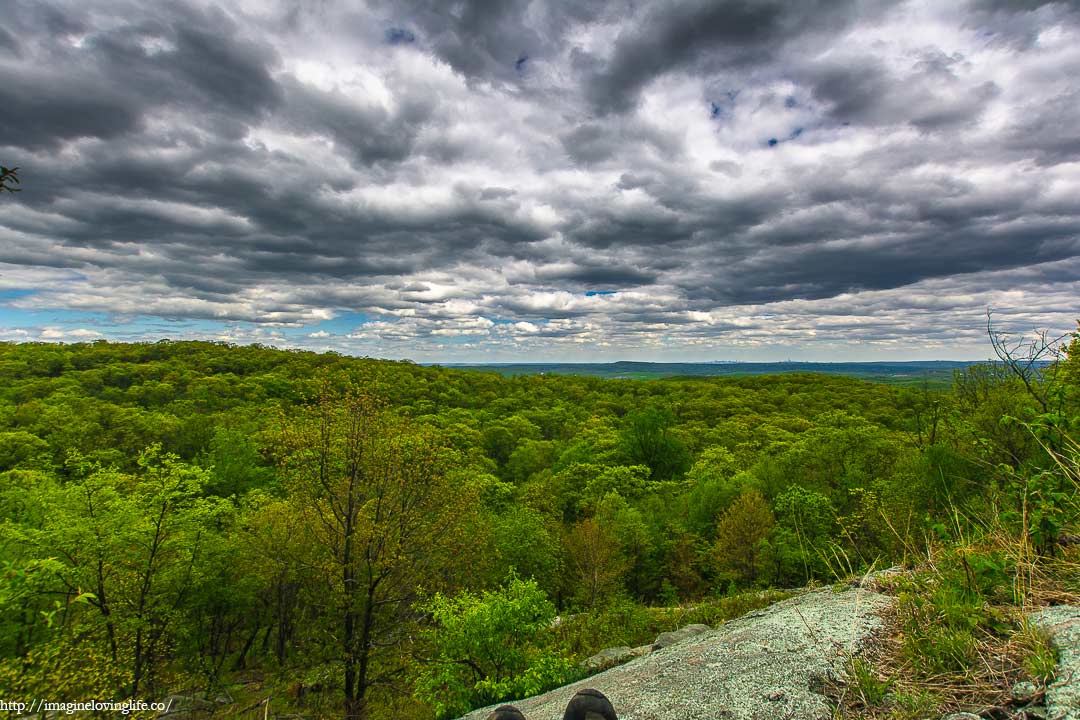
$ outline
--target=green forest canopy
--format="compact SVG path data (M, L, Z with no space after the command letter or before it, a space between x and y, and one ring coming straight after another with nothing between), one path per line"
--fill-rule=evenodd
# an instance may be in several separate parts
M405 701L417 716L454 713L513 692L536 691L568 673L570 650L543 643L516 648L504 668L451 658L453 647L512 649L512 644L453 640L453 628L467 621L499 634L501 607L528 627L543 628L551 612L602 613L616 606L674 605L753 587L790 587L900 560L958 516L1015 518L1030 496L1017 494L1017 478L1040 478L1040 517L1022 527L1043 552L1052 553L1068 521L1045 471L1068 452L1080 409L1080 349L1074 340L1067 360L1038 377L1039 399L1003 365L981 365L957 372L952 388L900 387L814 374L635 381L549 375L505 377L492 373L210 342L0 344L0 691L35 696L61 688L72 698L159 697L182 686L213 689L248 671L292 691L295 702L324 703L358 717L390 716Z

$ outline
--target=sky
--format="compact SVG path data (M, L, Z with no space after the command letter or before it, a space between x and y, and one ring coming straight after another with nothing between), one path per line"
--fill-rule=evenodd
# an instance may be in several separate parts
M1080 306L1080 2L1009 1L755 0L670 1L438 0L239 0L218 4L187 0L6 0L0 32L0 164L19 167L22 192L0 196L0 341L207 339L431 362L985 359L991 355L986 322L1017 337L1042 329L1056 336L1076 329Z

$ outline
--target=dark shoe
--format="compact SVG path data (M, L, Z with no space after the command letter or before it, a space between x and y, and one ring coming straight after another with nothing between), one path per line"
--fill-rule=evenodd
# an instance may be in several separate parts
M525 720L524 716L516 707L509 705L504 705L497 708L488 716L487 720Z
M568 704L562 720L618 720L614 709L607 697L597 690L589 688L578 691Z

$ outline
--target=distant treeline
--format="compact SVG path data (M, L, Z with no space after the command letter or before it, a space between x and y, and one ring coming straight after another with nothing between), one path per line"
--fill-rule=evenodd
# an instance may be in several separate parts
M936 387L944 387L951 383L954 373L979 363L956 361L858 362L719 362L679 363L618 361L609 363L529 363L453 364L447 366L495 372L508 376L535 374L583 375L592 377L646 379L674 377L750 376L785 373L811 373L834 374L872 381L899 384L930 384Z

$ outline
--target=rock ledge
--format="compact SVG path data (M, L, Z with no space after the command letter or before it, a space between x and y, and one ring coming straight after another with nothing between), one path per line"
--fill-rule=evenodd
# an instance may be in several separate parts
M875 592L856 588L838 592L828 589L810 592L751 613L722 626L585 679L538 696L513 702L531 720L559 720L569 699L582 687L594 687L609 696L621 720L771 720L783 717L802 720L831 719L831 707L821 693L828 678L842 676L845 659L862 648L885 625L881 617L894 603L894 598ZM484 720L491 708L483 708L463 717L468 720Z

